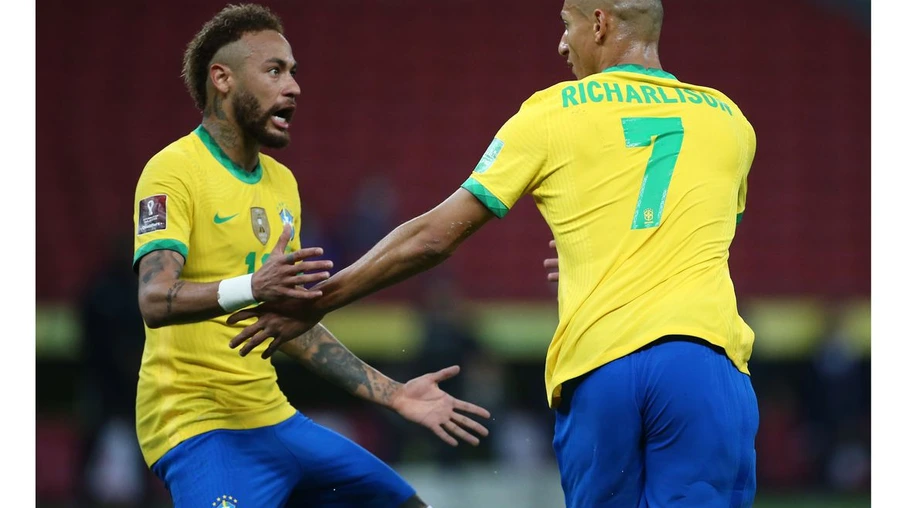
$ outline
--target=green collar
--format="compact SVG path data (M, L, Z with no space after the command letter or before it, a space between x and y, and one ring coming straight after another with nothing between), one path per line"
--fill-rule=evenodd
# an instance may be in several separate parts
M673 75L660 69L647 68L636 64L622 64L604 69L601 73L620 72L632 72L667 79L677 80L677 78Z
M246 171L242 168L234 163L228 156L219 146L207 130L203 125L199 125L193 132L197 135L213 156L234 176L241 181L250 184L255 184L261 180L263 173L262 167L259 161L255 169L251 172Z

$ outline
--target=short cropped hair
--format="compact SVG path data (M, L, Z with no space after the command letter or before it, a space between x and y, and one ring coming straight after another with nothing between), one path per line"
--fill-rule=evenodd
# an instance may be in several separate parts
M209 66L215 54L223 47L240 39L244 34L272 30L282 34L283 30L280 18L267 8L256 4L243 4L239 5L228 5L205 24L188 45L184 54L182 74L184 81L195 104L199 109L204 110L207 99L206 89Z

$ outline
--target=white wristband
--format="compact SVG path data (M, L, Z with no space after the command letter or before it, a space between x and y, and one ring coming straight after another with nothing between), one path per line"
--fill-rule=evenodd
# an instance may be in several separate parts
M253 273L223 280L219 283L217 295L218 302L222 309L228 312L232 312L257 303L253 295L251 280Z

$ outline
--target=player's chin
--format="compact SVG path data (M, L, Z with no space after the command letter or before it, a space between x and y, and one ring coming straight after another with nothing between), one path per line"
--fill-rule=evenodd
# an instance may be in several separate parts
M287 130L270 126L267 128L265 133L259 140L262 145L268 148L273 148L275 149L282 148L288 145L290 141L290 136Z

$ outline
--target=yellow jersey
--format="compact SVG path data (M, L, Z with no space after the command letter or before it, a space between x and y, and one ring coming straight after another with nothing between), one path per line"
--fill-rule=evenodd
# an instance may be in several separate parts
M464 186L501 219L523 194L530 194L552 231L559 259L558 309L559 322L547 353L545 376L549 406L556 407L562 383L633 352L665 335L693 335L723 348L735 366L745 374L755 335L739 315L728 265L729 248L745 206L748 176L756 146L754 130L736 104L716 89L683 83L665 71L623 64L576 81L563 82L533 94L501 128Z
M286 222L294 227L289 248L300 249L301 206L296 180L289 169L262 153L256 170L249 173L236 166L220 148L202 125L193 132L164 148L147 163L137 183L135 199L135 268L143 256L161 248L178 252L186 259L180 278L190 282L213 282L250 273L259 268L275 245ZM136 414L138 439L146 462L151 466L170 449L190 437L216 429L247 429L276 424L296 413L279 388L274 365L254 354L243 358L227 344L247 324L228 326L226 315L209 321L145 329L146 337L137 390Z

